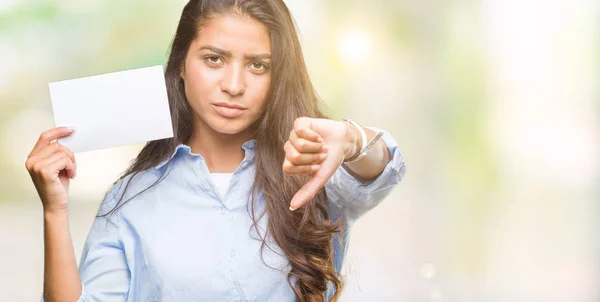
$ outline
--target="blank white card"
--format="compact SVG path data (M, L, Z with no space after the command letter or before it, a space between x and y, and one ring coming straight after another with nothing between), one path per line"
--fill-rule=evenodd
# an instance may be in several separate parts
M75 79L49 83L49 87L55 126L70 126L76 130L68 137L61 138L57 141L74 152L79 152L102 149L173 137L173 131L163 70L162 65Z

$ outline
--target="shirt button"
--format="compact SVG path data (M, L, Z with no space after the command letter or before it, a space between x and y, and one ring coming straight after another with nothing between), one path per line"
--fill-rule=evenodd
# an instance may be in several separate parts
M235 254L234 250L230 250L229 255L230 257L234 257L235 255Z

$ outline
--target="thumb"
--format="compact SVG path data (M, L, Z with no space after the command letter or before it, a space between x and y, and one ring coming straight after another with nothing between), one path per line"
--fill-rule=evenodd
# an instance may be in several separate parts
M325 161L321 163L321 166L317 172L313 174L307 183L295 194L290 203L290 210L294 210L298 208L306 203L315 196L317 192L324 186L334 173L339 166L340 163L338 158L332 157L328 157Z
M307 117L300 117L295 120L294 125L294 131L296 132L297 136L311 141L319 141L320 135L316 132L315 132L313 123L315 120L311 118Z

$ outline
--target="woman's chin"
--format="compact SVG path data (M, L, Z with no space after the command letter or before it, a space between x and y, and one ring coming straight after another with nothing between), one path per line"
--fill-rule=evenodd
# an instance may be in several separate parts
M220 134L227 135L237 135L245 131L250 127L252 123L246 119L227 119L219 117L215 118L211 116L209 120L205 120L205 124L211 128L214 131Z
M215 131L221 134L228 135L236 135L241 133L248 128L249 125L244 127L244 125L224 125L226 126L216 127L212 127L214 131Z

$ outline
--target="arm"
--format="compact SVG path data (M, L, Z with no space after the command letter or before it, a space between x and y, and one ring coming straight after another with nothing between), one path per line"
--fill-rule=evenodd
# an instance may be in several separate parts
M386 131L373 127L364 127L368 137L372 137L376 132L383 131L384 134L377 144L372 147L367 155L357 162L342 165L336 170L325 186L328 198L328 210L333 220L341 219L351 223L359 217L380 203L383 199L387 197L404 176L406 168L404 158L395 139Z
M69 228L68 211L44 211L44 261L45 265L44 270L44 299L47 301L76 301L81 294L82 288L76 262Z
M382 173L385 167L390 161L391 157L390 152L388 147L383 139L379 139L369 150L366 156L355 162L344 164L350 174L363 181L373 180ZM345 123L347 128L348 138L348 145L350 146L347 151L345 158L349 158L361 150L363 144L367 143L378 133L368 128L363 128L363 129L367 135L367 142L361 142L359 131L355 127L348 123Z
M50 262L46 262L47 269L51 269L51 273L47 270L43 301L75 301L84 302L107 301L124 301L129 293L130 274L122 242L119 233L121 223L120 210L110 216L95 218L85 243L81 258L80 266L78 272L76 265L66 219L60 220L61 224L52 224L51 226L54 230L52 235L61 239L59 240L53 239L50 245L46 244L47 259L52 258ZM105 213L114 206L116 194L109 190L99 209L98 214ZM68 275L65 267L65 262L69 264ZM61 233L57 233L59 226ZM56 247L60 243L60 250ZM68 237L68 242L64 237Z
M397 184L404 173L404 161L396 142L387 132L383 131L384 135L371 147L366 155L359 160L352 163L342 164L343 159L351 157L362 149L362 139L358 139L359 128L347 122L324 119L301 118L296 119L288 140L284 146L286 155L282 167L285 174L310 174L310 179L294 196L290 202L290 210L294 210L306 203L325 185L327 193L332 193L333 203L337 208L344 208L354 200L365 200L365 202L354 204L359 213L370 209L369 205L381 200L389 191L393 185ZM379 130L375 128L367 129L370 138Z
M129 283L129 273L123 250L118 234L118 221L107 218L97 218L88 236L84 250L80 272L78 272L74 254L68 219L68 191L70 180L76 176L76 164L74 154L67 148L59 144L56 139L70 135L75 129L62 127L57 127L42 133L26 160L25 165L31 177L42 203L44 212L44 286L42 301L104 301L116 297L120 299L126 294ZM115 196L110 190L101 205L112 204ZM86 287L90 288L94 295L86 293Z
M81 293L81 286L73 249L68 220L68 191L70 180L76 176L76 163L74 155L69 149L59 144L56 139L72 134L73 128L57 127L42 133L26 160L25 166L29 173L43 205L44 231L44 296L49 301L75 301Z

